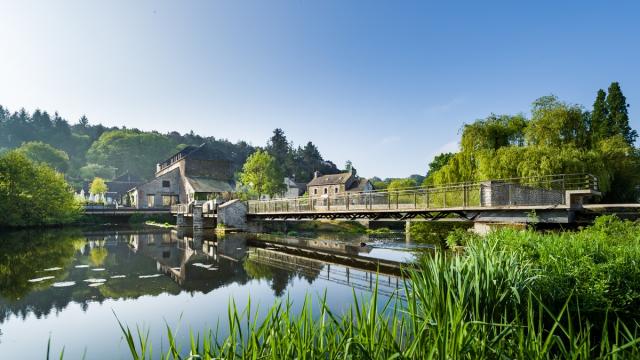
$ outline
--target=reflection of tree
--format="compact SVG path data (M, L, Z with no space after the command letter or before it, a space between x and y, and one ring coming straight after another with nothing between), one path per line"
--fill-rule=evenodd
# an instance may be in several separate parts
M318 277L320 270L315 268L311 261L308 268L301 268L294 265L285 266L285 264L279 264L276 262L269 262L269 260L264 258L253 258L249 257L244 261L243 266L247 274L254 279L262 279L270 281L271 288L276 296L282 296L288 284L296 277L306 279L310 284ZM278 254L281 256L288 256L284 254Z
M83 237L79 231L66 230L40 231L18 231L3 234L0 244L0 296L14 300L20 298L35 288L41 287L44 283L29 283L28 279L44 276L41 271L46 268L59 267L66 267L72 260L75 252L73 241ZM48 286L49 282L45 282Z
M273 279L274 275L271 267L264 265L250 259L247 259L243 264L244 269L249 276L254 279L262 279L269 280Z
M106 247L95 247L90 250L90 252L89 256L91 263L95 266L99 266L103 265L105 260L109 254L109 253Z

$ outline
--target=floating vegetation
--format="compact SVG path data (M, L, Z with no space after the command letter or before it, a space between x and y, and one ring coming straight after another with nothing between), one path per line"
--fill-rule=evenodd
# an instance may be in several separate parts
M149 278L153 278L162 276L162 274L154 274L150 275L140 275L139 278L142 279Z
M91 283L87 286L92 287L96 287L100 286L104 284L104 282L101 282L97 283Z
M106 279L96 278L88 278L90 279L85 279L84 282L93 283L101 283L106 282Z
M110 277L112 278L110 279L115 279L124 278L127 276L125 275L115 275Z
M57 282L53 284L52 283L52 287L58 287L56 288L63 287L67 287L75 285L77 283L74 281L68 281L64 282Z
M51 267L53 268L49 268L42 270L46 272L52 271L56 271L61 270L63 269L60 267Z
M107 269L103 268L94 268L90 270L98 272L102 271L104 271Z
M76 265L75 268L89 268L89 265Z
M29 282L34 283L43 281L52 279L56 278L53 276L47 276L43 277L31 279L28 280Z
M212 267L214 265L210 264L205 264L201 263L197 262L199 263L193 263L192 265L194 266L203 268L208 269Z

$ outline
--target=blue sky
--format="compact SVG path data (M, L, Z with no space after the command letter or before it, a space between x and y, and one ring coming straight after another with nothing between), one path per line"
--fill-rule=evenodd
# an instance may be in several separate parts
M275 127L280 127L297 146L313 140L325 157L341 165L349 158L363 176L397 177L426 172L427 165L435 154L456 149L461 125L491 114L527 112L534 98L552 93L566 101L591 107L597 88L606 88L611 81L619 81L630 105L633 128L640 128L638 117L640 102L640 3L636 1L300 1L38 1L0 1L0 104L14 110L39 108L58 113L74 122L85 113L91 122L161 131L190 132L263 145Z

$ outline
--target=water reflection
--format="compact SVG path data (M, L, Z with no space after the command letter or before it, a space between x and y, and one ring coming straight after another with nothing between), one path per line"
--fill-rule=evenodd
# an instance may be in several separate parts
M154 328L162 329L165 325L153 323L162 319L184 318L192 328L215 327L218 318L225 318L229 297L257 300L268 306L276 297L287 296L296 302L309 293L329 292L332 305L340 309L350 302L352 289L368 291L375 285L375 275L370 272L326 263L312 258L290 255L251 246L251 240L245 234L231 234L217 237L211 233L181 231L161 229L119 229L23 231L0 234L0 353L39 357L43 355L49 333L60 341L70 358L80 357L85 347L93 350L87 358L101 358L100 348L109 354L109 345L117 343L120 335L111 310L118 311L132 323L147 321ZM337 241L324 237L310 240L307 245L329 248L349 254L365 254L369 256L376 251L375 246L359 247L359 238ZM381 293L390 295L398 287L398 279L385 275L379 281ZM24 349L34 339L43 346Z

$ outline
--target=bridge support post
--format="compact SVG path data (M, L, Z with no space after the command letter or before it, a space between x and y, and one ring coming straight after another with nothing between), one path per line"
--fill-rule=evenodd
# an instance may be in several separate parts
M184 227L186 226L186 222L185 215L182 213L178 213L176 216L176 223L177 227Z
M204 224L203 211L202 206L193 206L193 227L194 231L197 230L201 230L204 228Z

